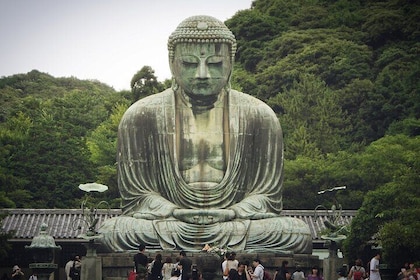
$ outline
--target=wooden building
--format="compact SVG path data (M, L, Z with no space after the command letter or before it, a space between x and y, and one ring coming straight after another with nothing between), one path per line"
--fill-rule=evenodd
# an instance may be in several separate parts
M46 223L48 227L47 231L49 235L53 236L57 245L61 245L62 249L58 254L57 264L62 269L67 261L77 254L82 256L87 252L83 244L84 240L77 236L87 231L87 224L85 223L82 209L4 209L0 211L6 214L2 222L2 231L12 233L12 238L8 240L12 246L12 250L7 259L0 260L0 273L8 272L16 263L22 268L28 268L31 260L24 246L30 244L34 236L38 235L41 224ZM330 218L330 213L325 212L316 214L314 210L283 210L282 215L301 219L308 224L312 234L313 246L313 255L318 255L321 259L327 256L329 250L324 246L325 241L320 238L320 232L325 229L324 221ZM97 210L98 228L105 219L121 215L121 209L117 209L103 210ZM356 211L350 210L343 210L339 218L339 224L350 224L352 218L356 215Z

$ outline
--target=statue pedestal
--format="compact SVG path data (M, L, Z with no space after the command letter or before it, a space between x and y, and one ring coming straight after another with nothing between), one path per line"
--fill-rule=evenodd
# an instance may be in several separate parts
M324 280L334 280L338 279L338 274L337 270L341 268L343 265L344 261L342 258L338 258L337 252L338 250L338 243L334 240L329 239L329 254L328 258L324 259L323 262L323 270ZM344 237L340 236L337 240L340 241L346 238Z
M218 280L222 279L221 266L221 262L223 261L220 256L219 256L215 254L204 252L200 252L195 258L195 262L197 266L197 267L202 274L202 276L203 280Z
M339 278L337 270L343 266L343 262L344 263L342 258L334 257L329 257L323 260L323 272L324 280L335 280Z
M102 258L97 256L96 250L98 246L98 244L94 243L94 239L92 239L88 241L90 242L84 244L87 250L86 256L82 258L81 276L81 280L102 280Z
M50 279L51 274L57 269L58 265L53 263L31 263L30 265L29 263L29 268L31 268L33 272L37 274L37 276L38 280L46 280Z

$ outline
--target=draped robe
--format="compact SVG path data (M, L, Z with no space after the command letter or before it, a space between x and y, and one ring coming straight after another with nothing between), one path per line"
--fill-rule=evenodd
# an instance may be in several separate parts
M280 216L282 208L283 154L282 131L277 117L268 105L249 95L233 90L226 93L226 124L220 124L228 127L224 137L228 144L225 173L223 179L211 188L191 186L183 179L178 166L177 132L176 119L176 98L172 89L168 89L163 92L142 99L133 104L124 115L119 126L117 164L118 162L118 184L122 200L123 212L122 216L106 220L100 230L103 236L102 242L112 251L133 250L141 243L146 243L150 249L182 249L192 251L200 250L206 244L215 244L228 247L237 251L276 251L300 253L310 253L312 249L312 240L308 226L301 220ZM188 223L174 218L171 214L174 209L206 209L210 212L215 209L232 209L236 216L232 220L207 224Z

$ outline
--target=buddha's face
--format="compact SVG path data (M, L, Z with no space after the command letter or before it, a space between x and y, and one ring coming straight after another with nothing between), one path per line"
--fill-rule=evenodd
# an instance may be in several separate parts
M178 43L175 48L174 59L171 64L172 71L177 83L190 98L198 104L207 105L214 103L217 99L217 97L228 82L232 69L229 46L228 44L204 43Z

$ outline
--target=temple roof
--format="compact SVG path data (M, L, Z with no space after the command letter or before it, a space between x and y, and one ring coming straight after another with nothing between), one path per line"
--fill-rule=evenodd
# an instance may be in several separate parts
M44 223L48 225L47 233L52 236L57 241L63 242L80 240L77 236L87 231L87 224L83 222L83 216L82 209L2 209L0 211L8 215L3 219L2 230L8 232L13 230L13 237L10 241L30 241L34 236L38 235L41 224ZM320 240L320 232L325 228L324 221L329 218L328 213L325 211L316 215L314 210L283 210L281 216L285 216L299 218L308 224L312 235L313 241ZM96 216L98 219L97 229L107 218L118 216L122 214L121 209L113 209L107 210L103 209L99 209ZM349 224L358 211L355 210L343 210L338 218L338 224L343 225Z

